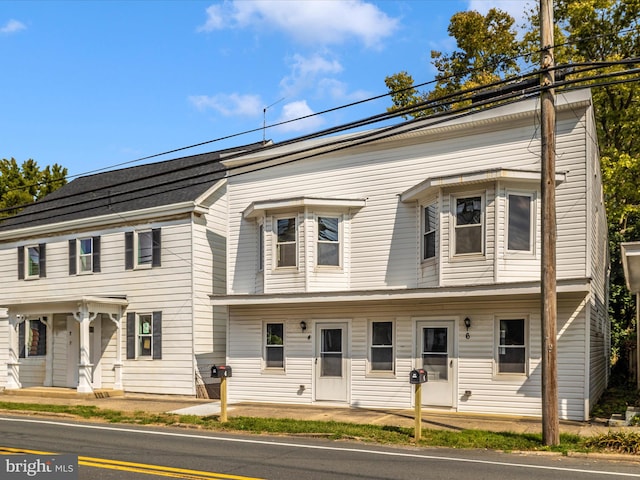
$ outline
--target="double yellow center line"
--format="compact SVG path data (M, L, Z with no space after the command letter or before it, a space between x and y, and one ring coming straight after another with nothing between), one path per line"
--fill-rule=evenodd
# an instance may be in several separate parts
M186 469L155 465L113 460L100 458L78 456L78 464L83 466L131 472L176 478L195 480L213 479L226 480L262 480L255 477L250 477ZM0 454L25 454L48 455L55 455L55 452L50 452L4 447L0 447Z

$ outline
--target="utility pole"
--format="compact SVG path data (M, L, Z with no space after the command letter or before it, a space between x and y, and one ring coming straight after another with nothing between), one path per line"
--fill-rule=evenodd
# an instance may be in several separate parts
M557 231L555 189L555 125L556 121L554 84L555 80L553 47L554 41L553 0L540 0L541 77L541 153L542 175L541 181L542 199L542 220L541 231L542 241L541 274L542 372L542 435L544 445L559 445L559 438L557 360L557 308L556 285L556 243Z

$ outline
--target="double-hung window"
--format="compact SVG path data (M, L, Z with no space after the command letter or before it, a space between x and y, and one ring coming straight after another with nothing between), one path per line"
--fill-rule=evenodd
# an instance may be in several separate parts
M393 322L389 321L371 322L371 350L370 367L371 371L384 371L389 372L394 370L394 356L393 333Z
M127 312L127 359L162 359L162 311L148 312L150 313L134 312Z
M470 197L458 197L454 199L455 212L454 219L455 241L455 255L483 253L483 202L481 196L472 196Z
M18 247L17 253L18 273L18 279L29 279L42 278L46 276L46 272L45 268L46 264L46 244L42 243L37 245L22 246Z
M265 368L284 368L284 323L267 323L265 327L265 339L264 350Z
M277 240L276 244L277 256L277 267L295 267L297 264L297 237L296 220L294 216L290 218L280 218L276 220L277 228Z
M125 269L161 267L161 228L154 228L154 229L135 231L137 232L125 232Z
M497 372L501 374L526 374L527 358L527 347L526 320L522 318L516 318L514 319L498 319L498 335L497 344L498 348L497 357Z
M46 324L39 319L35 319L33 320L26 320L19 324L19 357L23 358L39 356L46 356L46 339L47 331ZM46 317L44 319L46 323Z
M433 203L424 207L423 211L424 215L423 218L423 260L434 258L436 255L436 236L438 215L437 210L437 204Z
M100 272L100 237L96 236L69 240L69 274L71 275L95 272Z
M533 240L532 235L532 213L533 197L529 194L520 194L510 193L508 196L508 212L507 217L508 221L507 234L507 250L512 251L527 252L531 252Z
M317 265L322 266L340 266L340 231L339 233L340 222L338 217L328 217L320 216L317 220Z

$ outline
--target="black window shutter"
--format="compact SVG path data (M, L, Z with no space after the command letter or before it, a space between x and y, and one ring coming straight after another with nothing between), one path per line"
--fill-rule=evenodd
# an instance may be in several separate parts
M100 257L100 246L101 248L100 241L101 236L95 236L92 240L93 253L92 254L93 272L101 272Z
M69 254L69 275L74 275L77 273L76 266L77 268L76 253L76 240L72 238L69 242L69 246L68 250Z
M162 359L162 311L154 311L153 314L153 351L152 353L153 359Z
M46 244L42 243L43 244L39 244L39 263L40 275L38 275L42 278L46 278Z
M24 325L29 321L27 320L18 324L19 349L19 358L25 358L26 356L26 351L25 330L26 326Z
M161 266L161 228L152 229L152 267L157 267Z
M125 232L125 270L129 270L133 269L134 257L133 246L134 242L133 236L133 232Z
M127 312L126 333L127 342L126 345L126 359L135 359L136 322L135 317L135 312Z
M18 279L21 280L25 278L25 264L24 251L24 247L20 246L17 248L18 264Z

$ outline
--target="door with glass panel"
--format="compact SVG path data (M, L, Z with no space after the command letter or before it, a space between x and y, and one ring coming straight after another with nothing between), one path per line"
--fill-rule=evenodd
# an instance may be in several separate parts
M347 337L348 329L346 323L318 323L316 327L316 353L314 361L315 373L315 400L324 401L347 402L348 398L349 365L347 347Z
M417 325L417 350L416 367L426 369L428 381L422 388L422 404L426 406L441 406L450 407L454 405L455 366L454 349L454 321L419 321Z

